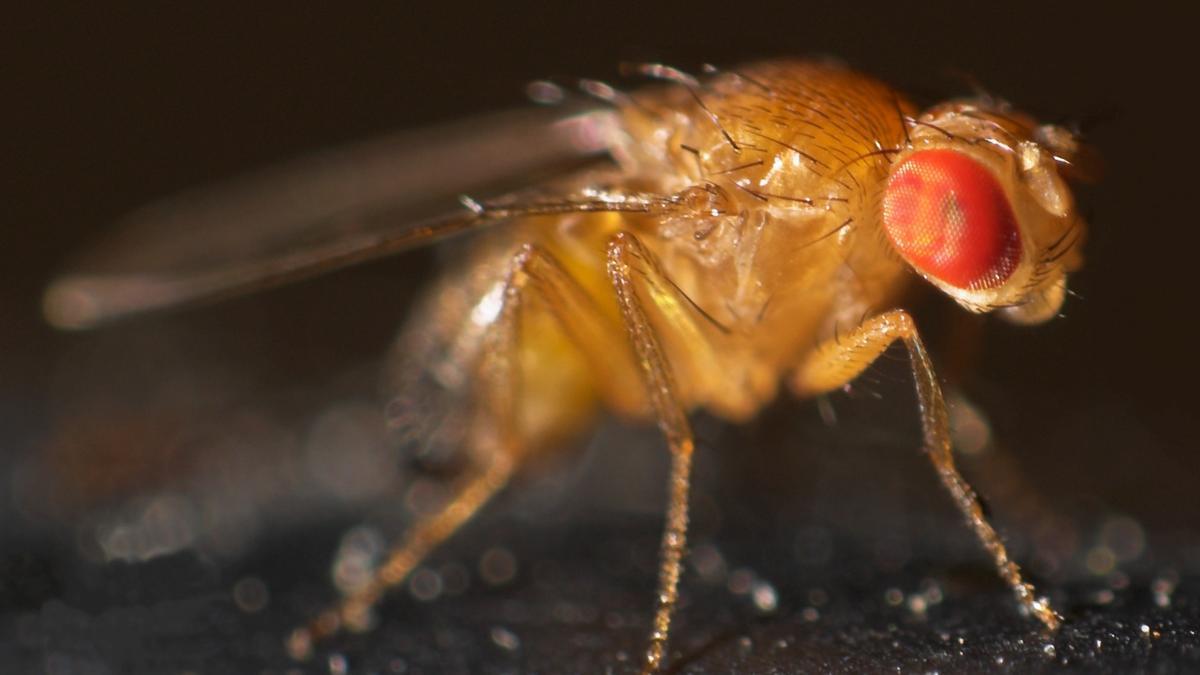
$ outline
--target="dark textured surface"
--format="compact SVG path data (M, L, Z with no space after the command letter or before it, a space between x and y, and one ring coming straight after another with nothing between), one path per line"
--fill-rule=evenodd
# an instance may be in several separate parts
M905 430L906 382L878 383L881 400L838 400L839 422L829 428L810 407L778 406L759 423L739 430L701 419L692 545L671 652L674 673L1039 672L1187 673L1200 668L1200 545L1193 534L1148 531L1128 517L1082 508L1072 516L1046 508L1043 499L997 483L999 455L965 460L966 469L994 505L1019 559L1043 570L1036 578L1068 621L1052 638L1023 616L948 503ZM62 673L259 672L364 673L560 673L635 672L647 630L653 598L663 463L653 434L608 426L581 456L524 478L423 567L425 590L409 583L380 605L375 630L323 642L313 660L297 665L284 655L282 637L333 598L328 569L339 540L359 518L274 525L231 561L183 551L142 562L84 563L74 553L27 544L3 569L7 601L0 628L15 637L0 653L0 660L21 670ZM499 550L512 558L512 577L487 571L485 560ZM1059 529L1039 550L1029 541L1050 518ZM1117 556L1112 567L1089 568L1088 556L1100 548ZM366 527L390 531L379 514L404 506L383 501ZM431 574L441 590L428 591Z
M643 519L575 524L568 530L496 527L484 539L505 541L520 565L514 581L495 588L475 579L463 594L422 603L403 593L382 605L379 626L368 634L334 639L303 667L286 660L279 637L329 593L312 582L333 538L326 534L283 543L245 568L270 581L270 603L262 611L240 611L232 598L233 572L219 572L184 553L137 566L113 565L72 581L72 589L32 610L5 613L2 624L16 636L0 653L10 672L95 673L217 672L337 672L341 660L355 673L634 672L648 620L656 523ZM764 538L722 549L730 558L755 566L754 573L772 581L780 603L774 612L761 612L748 596L730 591L725 579L704 581L694 572L685 576L685 608L680 612L672 650L674 672L700 673L829 672L1057 672L1186 673L1200 668L1200 598L1197 576L1184 576L1165 607L1158 606L1150 589L1154 574L1138 572L1103 605L1095 598L1109 586L1100 580L1055 587L1050 592L1069 619L1061 633L1049 639L1016 614L1012 600L978 559L956 564L922 558L890 573L872 569L868 553L839 540L830 566L800 566L769 555L772 546L789 545ZM935 582L945 598L916 613L909 600ZM470 564L479 554L463 543L437 559ZM9 582L35 581L47 571L31 568L6 575ZM889 588L906 596L898 606L888 602Z
M688 68L784 54L832 54L898 85L937 98L965 91L963 74L1047 118L1083 121L1109 166L1105 182L1081 194L1092 225L1066 317L1032 331L980 321L954 325L936 305L919 320L934 344L941 374L952 376L992 423L994 447L963 462L1010 541L1069 620L1061 634L1048 641L1015 608L917 452L914 406L902 362L874 369L853 395L832 397L838 424L824 425L814 407L783 404L744 430L702 422L694 507L694 561L688 569L671 660L683 672L1200 672L1200 511L1197 507L1196 363L1188 324L1195 285L1194 160L1184 64L1192 62L1190 23L1148 4L1110 12L1061 4L971 8L959 3L793 3L784 10L699 2L682 6L606 3L481 7L405 3L377 13L161 8L5 15L5 106L5 217L0 226L0 585L0 672L61 674L339 672L536 672L633 671L651 611L665 460L654 434L605 429L577 456L525 478L428 566L469 584L424 602L405 589L383 603L375 632L332 640L306 665L284 659L281 636L334 597L328 569L344 531L366 521L390 538L402 530L407 511L392 495L421 482L372 449L375 373L409 301L433 273L435 255L417 254L185 315L152 318L91 335L57 335L38 320L37 294L57 268L117 216L157 196L305 152L402 128L521 103L521 86L532 78L614 77L620 60L661 59ZM512 582L489 585L477 569L486 551L510 550L518 566ZM321 452L331 435L356 441L354 454ZM763 613L753 600L767 582L779 607Z

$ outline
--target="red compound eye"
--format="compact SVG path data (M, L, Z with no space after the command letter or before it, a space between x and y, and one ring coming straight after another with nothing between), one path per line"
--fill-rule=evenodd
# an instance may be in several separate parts
M921 271L957 288L976 290L1000 286L1011 276L1021 258L1020 235L1014 215L1003 190L988 169L968 156L952 150L922 150L914 153L892 169L883 198L883 223L889 238L905 259Z

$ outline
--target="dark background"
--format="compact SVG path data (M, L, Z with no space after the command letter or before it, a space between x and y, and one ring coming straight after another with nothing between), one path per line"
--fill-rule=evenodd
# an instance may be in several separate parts
M370 401L375 370L413 296L437 269L427 251L184 315L144 319L93 335L58 335L38 320L38 295L57 268L121 214L155 197L318 149L395 130L523 103L522 88L531 79L615 78L622 60L661 60L687 69L780 55L835 55L906 90L936 97L966 93L964 73L1044 119L1081 121L1108 164L1103 182L1079 193L1091 220L1085 269L1074 278L1065 318L1032 330L985 321L947 327L932 310L935 331L978 345L974 350L943 350L967 395L989 415L998 440L994 452L966 466L1016 541L1059 526L1079 543L1045 571L1071 608L1112 585L1121 601L1089 613L1067 645L1089 643L1094 627L1126 648L1061 660L1085 670L1121 662L1160 672L1197 667L1194 572L1200 564L1200 521L1193 485L1200 468L1193 431L1196 374L1193 352L1195 118L1192 41L1182 20L1145 3L1110 15L1094 8L1031 5L968 11L958 3L789 3L776 7L703 3L642 7L639 2L497 6L384 4L369 8L46 10L5 19L4 44L0 326L0 603L0 658L57 672L258 671L285 668L271 638L329 596L325 571L341 531L384 498L381 488L359 501L349 481L313 497L301 479L245 501L257 525L227 541L143 563L93 564L80 543L96 521L152 494L186 494L204 505L237 490L253 493L283 457L288 426L307 429L328 400ZM795 636L810 669L973 669L1009 653L1008 667L1055 665L1004 639L1026 631L917 457L903 368L886 367L865 395L835 398L840 428L826 429L810 406L775 408L746 430L701 420L699 540L722 543L727 557L777 574L782 609L774 620L751 620L754 645ZM494 519L452 549L466 562L507 538L521 555L558 560L578 595L644 619L648 615L662 465L651 434L607 430L626 450L613 459L592 445L582 461L549 468L550 484L587 485L585 507L551 493L545 507L504 499ZM817 633L794 619L809 587L786 562L797 523L826 523L850 561L896 526L913 536L909 564L856 578L842 598L946 575L935 562L947 555L981 579L982 611L963 593L930 625L837 603ZM393 651L415 670L436 670L437 654L420 635L431 626L482 626L505 594L470 593L411 616L403 597L384 607L400 618L346 647L352 666L386 671ZM455 669L586 670L637 652L643 629L605 630L584 648L546 627L527 633L515 655L465 639ZM679 649L694 651L692 668L800 669L797 652L737 651L747 609L712 590L689 613ZM1139 525L1150 546L1128 562L1131 590L1080 562L1114 516ZM222 462L196 451L205 443L166 443L201 424L210 437L268 428ZM273 597L265 615L234 611L226 591L247 574L264 580ZM1145 594L1165 570L1184 579L1173 612L1156 615ZM1145 615L1174 626L1158 652L1121 639ZM176 632L112 619L114 611L132 608L188 616ZM554 599L555 586L530 573L509 594L536 608ZM981 644L962 661L949 660L938 620ZM611 575L586 564L626 545L643 561ZM221 618L201 621L181 608L196 597ZM125 647L103 647L111 632L135 635ZM805 572L840 589L836 570ZM903 633L891 650L888 625Z

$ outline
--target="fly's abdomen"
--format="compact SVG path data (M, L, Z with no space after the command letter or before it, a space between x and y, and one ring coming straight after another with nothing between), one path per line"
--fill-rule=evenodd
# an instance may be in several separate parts
M605 307L604 299L595 295L607 285L595 248L577 239L564 240L555 220L543 218L533 222L505 224L505 230L475 241L460 263L449 268L419 304L395 343L385 380L389 422L401 443L423 460L436 464L457 463L470 447L494 443L496 421L482 407L495 400L515 418L509 421L522 451L535 451L562 443L583 430L595 415L599 400L594 366L563 324L576 318L536 284L524 279L513 312L505 311L506 290L523 247L532 246L549 255L598 307ZM490 358L503 360L512 375L506 383L489 380L487 365ZM512 330L510 340L496 340L498 331ZM516 326L503 324L514 311ZM625 336L615 332L618 349ZM493 352L507 344L507 354Z

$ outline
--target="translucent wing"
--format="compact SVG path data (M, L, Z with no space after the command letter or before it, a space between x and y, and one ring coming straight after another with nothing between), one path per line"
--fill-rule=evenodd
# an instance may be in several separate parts
M475 213L460 204L462 195L485 201L569 170L601 155L612 116L609 112L558 107L507 112L401 134L329 152L148 205L123 219L112 235L46 288L42 308L48 321L59 328L82 329L135 313L216 299L273 286L418 246L482 225L496 218Z

